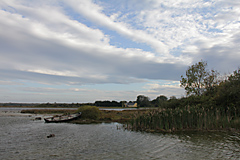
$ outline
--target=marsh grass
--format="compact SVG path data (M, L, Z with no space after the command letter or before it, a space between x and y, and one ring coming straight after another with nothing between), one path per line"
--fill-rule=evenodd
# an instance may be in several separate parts
M216 130L229 129L233 128L238 129L240 128L240 115L237 111L236 107L228 107L227 110L225 109L207 108L199 106L188 106L183 108L170 109L166 109L150 110L144 114L135 115L129 123L132 130L151 131L159 131L170 132L184 130Z
M26 110L22 110L21 113L40 114L70 114L80 112L82 112L82 117L78 119L71 122L70 123L84 124L99 123L106 123L117 122L127 124L131 121L135 114L136 115L141 115L147 112L147 110L146 109L136 110L125 110L121 111L107 110L98 110L100 109L94 106L82 106L75 110L63 109L36 109Z

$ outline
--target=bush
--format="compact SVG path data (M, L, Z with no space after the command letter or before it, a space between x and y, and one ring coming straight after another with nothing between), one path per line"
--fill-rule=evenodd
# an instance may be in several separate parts
M77 111L77 112L81 112L82 114L81 118L82 117L84 119L91 119L95 120L99 119L101 113L99 109L95 106L81 106L83 107L79 107Z

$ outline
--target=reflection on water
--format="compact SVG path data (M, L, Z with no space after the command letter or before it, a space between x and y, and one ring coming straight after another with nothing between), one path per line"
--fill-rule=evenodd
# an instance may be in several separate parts
M48 124L41 121L33 121L33 117L4 117L0 117L0 136L0 155L1 159L84 159L193 159L197 160L204 159L240 159L240 134L224 133L208 133L210 132L201 133L193 132L173 134L157 134L134 132L118 129L119 124L117 123L106 124L84 125L69 124L65 123L59 124ZM50 134L55 134L55 137L51 138L46 137Z

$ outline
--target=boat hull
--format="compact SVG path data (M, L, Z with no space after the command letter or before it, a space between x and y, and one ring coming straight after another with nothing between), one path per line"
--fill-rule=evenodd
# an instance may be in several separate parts
M81 113L76 114L64 116L55 116L47 118L44 118L45 122L48 123L56 123L69 122L73 120L75 120L81 117Z

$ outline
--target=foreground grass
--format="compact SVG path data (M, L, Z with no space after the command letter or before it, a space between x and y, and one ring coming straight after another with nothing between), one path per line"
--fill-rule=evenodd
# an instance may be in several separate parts
M132 130L136 130L154 132L172 132L177 131L196 130L201 131L220 130L224 130L239 131L240 127L240 116L238 112L236 107L228 108L227 110L223 109L209 108L198 106L193 106L191 107L187 107L172 109L166 109L150 110L143 114L136 114L134 118L130 122L129 124Z

